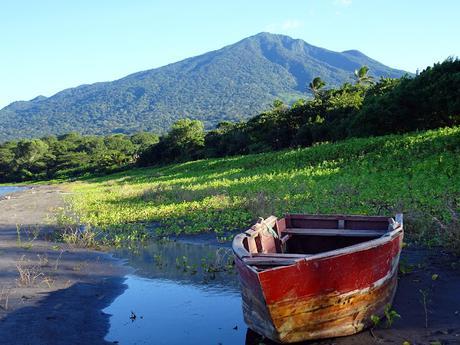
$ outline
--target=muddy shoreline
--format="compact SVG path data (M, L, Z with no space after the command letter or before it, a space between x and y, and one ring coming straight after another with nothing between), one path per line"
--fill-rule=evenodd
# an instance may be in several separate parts
M0 201L0 345L5 344L114 344L103 340L109 330L109 316L102 311L125 291L125 274L134 272L123 261L103 252L74 248L65 244L45 240L55 229L49 215L64 204L59 186L39 186L15 193ZM460 344L460 258L451 255L441 248L429 249L409 245L402 252L398 288L393 307L401 316L390 328L385 328L385 320L371 332L365 331L353 336L309 342L304 344L333 345L400 344L407 341L412 345L432 344L441 345ZM185 284L195 278L193 274L176 270L160 272L155 265L155 256L161 253L161 248L152 243L152 252L128 252L121 255L137 272L142 279L166 278ZM223 246L214 239L205 234L198 236L185 236L171 237L172 241L196 245ZM245 344L275 344L240 326L240 331L247 331ZM144 343L155 343L155 334L151 330L152 323L156 324L155 317L161 317L154 313L146 317L147 337ZM202 252L193 254L189 251L187 255L199 265ZM175 258L184 254L176 251L167 266L174 268ZM220 339L209 339L209 344L225 343ZM166 268L167 258L163 254L163 264ZM234 320L229 322L228 327L236 325ZM176 276L189 274L186 278Z
M65 244L46 240L55 229L51 215L59 207L63 207L62 191L56 186L36 186L11 194L0 201L0 344L110 344L103 339L109 329L109 315L100 312L124 291L124 275L129 270L109 254L90 250L74 248Z

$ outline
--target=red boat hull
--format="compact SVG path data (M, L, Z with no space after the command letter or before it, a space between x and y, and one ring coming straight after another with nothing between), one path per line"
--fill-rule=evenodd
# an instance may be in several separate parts
M391 304L397 287L397 273L399 258L402 246L403 231L387 236L350 247L316 255L297 261L292 265L271 268L260 271L249 265L236 255L236 266L240 277L245 321L251 329L277 342L286 343L296 342L305 340L343 336L356 333L371 325L371 315L382 315L387 304Z

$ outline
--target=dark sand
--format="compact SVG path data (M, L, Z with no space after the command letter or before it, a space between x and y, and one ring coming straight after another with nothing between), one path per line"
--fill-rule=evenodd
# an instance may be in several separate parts
M109 344L103 340L109 326L109 316L100 311L107 306L124 290L123 277L126 270L120 263L107 254L95 251L74 248L62 243L54 243L45 239L54 230L52 216L55 209L63 206L62 193L57 187L40 186L13 194L0 201L0 344ZM20 268L27 277L21 282L19 272ZM20 223L20 239L16 228Z

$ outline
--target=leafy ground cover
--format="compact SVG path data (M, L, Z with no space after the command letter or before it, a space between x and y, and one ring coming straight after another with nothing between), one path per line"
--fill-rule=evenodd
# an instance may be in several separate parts
M116 242L146 238L153 223L159 235L186 233L213 232L224 238L233 231L246 228L259 217L265 217L271 214L282 216L285 212L367 214L392 215L396 212L405 212L407 234L414 239L434 244L446 243L460 249L460 228L458 218L460 199L460 126L410 134L354 139L336 143L326 143L308 148L226 158L201 160L157 168L136 169L68 184L72 192L69 202L80 223L109 235L110 240Z

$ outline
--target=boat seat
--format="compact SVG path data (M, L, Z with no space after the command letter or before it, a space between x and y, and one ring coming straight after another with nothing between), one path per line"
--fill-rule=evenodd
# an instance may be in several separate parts
M317 236L334 236L357 237L379 237L385 235L389 230L369 230L365 229L361 230L347 229L320 229L298 228L285 228L282 232L286 234L294 235Z

